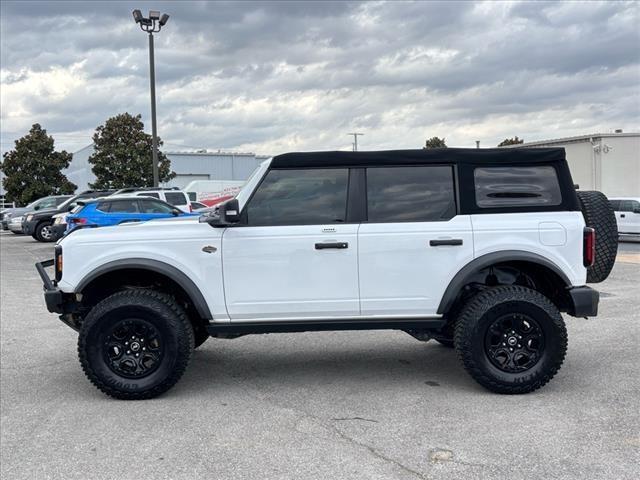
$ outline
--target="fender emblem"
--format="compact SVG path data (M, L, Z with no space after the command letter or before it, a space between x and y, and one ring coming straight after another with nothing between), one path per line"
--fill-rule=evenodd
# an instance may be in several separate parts
M209 246L204 246L202 249L203 252L210 253L215 253L217 250L217 248L213 246L207 245Z

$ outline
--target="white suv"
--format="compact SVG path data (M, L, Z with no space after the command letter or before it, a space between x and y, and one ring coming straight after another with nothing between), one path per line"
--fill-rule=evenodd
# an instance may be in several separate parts
M46 307L79 333L78 348L81 365L89 379L106 394L123 399L151 398L171 388L183 374L193 351L209 337L233 338L247 334L331 330L399 329L423 341L431 339L454 348L471 377L487 388L498 393L526 393L546 384L561 367L567 347L567 335L561 311L580 318L597 315L598 293L585 284L605 280L614 264L617 245L616 222L606 197L598 192L575 192L563 149L437 149L412 151L291 153L277 156L263 163L236 197L221 205L220 212L177 222L162 221L74 231L57 244L54 259L36 265L45 286ZM55 268L55 280L50 279L44 268Z
M144 196L156 198L164 201L176 207L182 211L188 213L193 211L188 194L182 191L177 187L159 187L157 188L125 188L117 191L112 195L120 195L124 194L138 196Z

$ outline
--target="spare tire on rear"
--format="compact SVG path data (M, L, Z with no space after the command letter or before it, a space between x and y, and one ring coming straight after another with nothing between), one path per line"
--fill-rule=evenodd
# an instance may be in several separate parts
M577 194L582 212L587 226L595 229L595 259L594 263L587 271L587 283L598 283L604 281L609 275L614 265L617 253L618 243L618 233L616 220L614 212L607 198L603 193L596 191L578 191Z

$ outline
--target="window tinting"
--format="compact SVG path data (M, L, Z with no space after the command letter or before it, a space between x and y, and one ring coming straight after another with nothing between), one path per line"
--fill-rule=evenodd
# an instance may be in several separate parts
M109 212L110 208L110 203L112 202L98 202L96 206L96 209L102 212Z
M141 211L144 213L157 213L168 214L173 212L174 207L160 201L152 200L149 199L139 200L141 207Z
M456 214L452 166L412 166L410 167L383 167L367 169L367 206L369 222L417 222L447 220Z
M620 211L621 201L619 200L609 200L609 202L611 206L614 211Z
M110 213L139 213L138 206L138 201L135 199L130 199L128 200L120 200L112 202L110 208Z
M165 192L165 198L168 203L178 206L182 206L187 204L187 199L185 194L181 192Z
M249 225L284 225L327 224L344 222L346 217L347 188L348 180L348 169L297 169L295 170L271 170L260 185L247 207L247 216Z
M474 174L476 204L482 208L491 208L529 206L553 206L561 204L562 200L560 188L556 172L552 166L532 166L530 167L496 167L476 168Z
M637 209L640 208L640 202L633 200L624 200L622 201L621 202L620 211L627 212L632 212Z

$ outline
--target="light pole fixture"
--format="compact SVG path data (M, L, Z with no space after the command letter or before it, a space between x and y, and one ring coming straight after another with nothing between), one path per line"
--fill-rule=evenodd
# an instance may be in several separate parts
M152 134L152 158L153 180L153 186L158 188L159 182L158 159L158 148L157 131L156 110L155 85L154 41L153 38L153 33L158 33L167 22L170 16L166 14L160 15L160 11L150 11L148 19L144 17L138 8L132 12L134 20L140 27L144 31L148 33L149 43L150 82L151 98Z
M353 149L353 151L358 151L358 136L362 136L365 134L363 133L359 133L353 132L355 133L348 133L348 135L350 135L354 137L354 141L352 145Z

